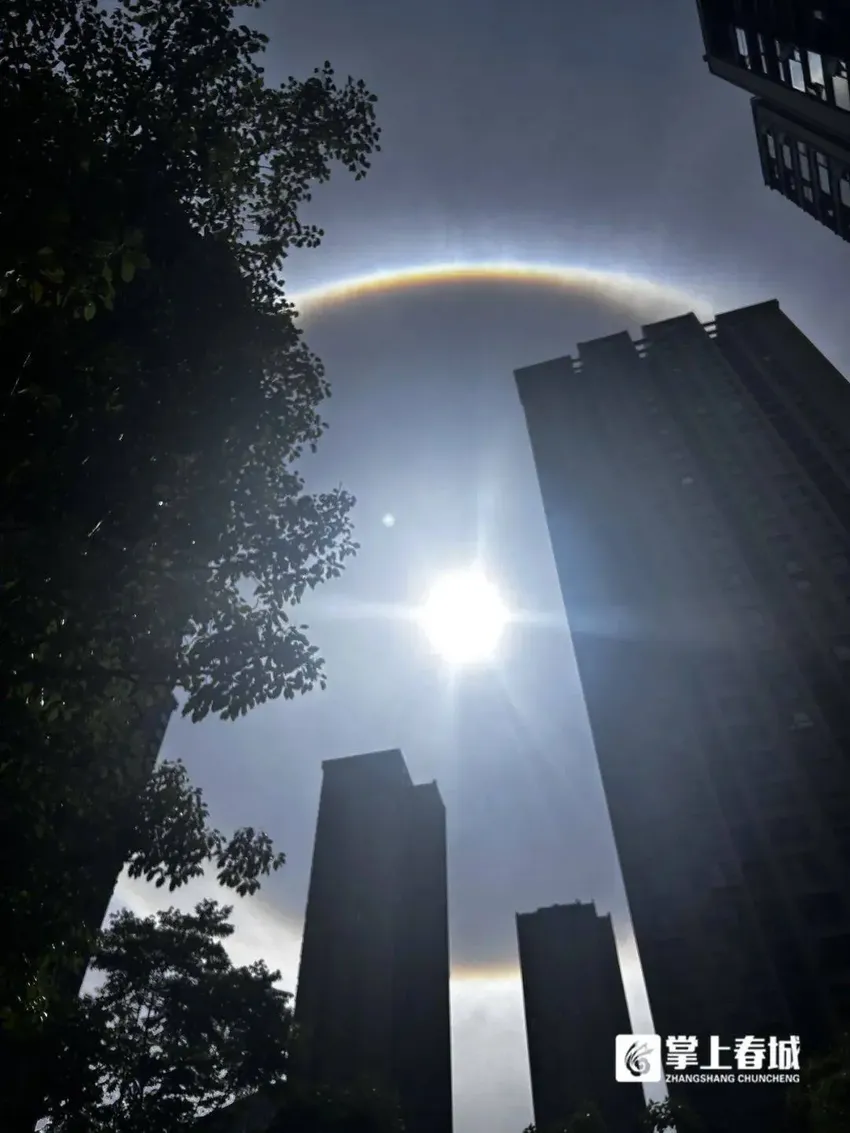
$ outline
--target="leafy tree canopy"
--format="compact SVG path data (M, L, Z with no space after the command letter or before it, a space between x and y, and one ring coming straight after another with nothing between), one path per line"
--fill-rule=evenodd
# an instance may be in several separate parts
M643 1112L641 1125L645 1133L665 1133L669 1130L675 1133L702 1133L702 1124L690 1108L683 1102L668 1098L661 1102L649 1102Z
M121 0L106 10L91 0L11 0L0 16L0 77L8 102L0 129L5 158L0 180L0 260L3 370L8 384L2 424L0 473L7 489L2 526L4 643L15 695L42 727L73 727L94 694L106 703L186 689L185 712L199 720L212 711L231 718L270 698L305 691L320 678L320 660L289 612L307 588L337 574L351 552L350 497L342 489L310 496L293 464L323 431L316 408L329 391L320 365L303 343L284 295L281 270L289 248L316 245L322 231L299 220L299 209L338 162L361 178L377 141L372 95L354 79L338 88L328 63L308 79L269 88L257 60L266 37L234 20L236 7L259 8L261 0Z
M290 248L316 246L322 231L299 217L314 187L339 165L360 179L378 142L373 97L359 80L338 84L327 63L306 78L268 85L259 61L267 39L236 19L239 9L257 9L261 0L115 0L9 0L0 7L0 149L0 357L4 386L0 433L0 659L6 680L0 716L0 915L4 928L1 1019L49 1000L52 974L85 956L86 928L102 916L104 899L124 861L170 884L195 867L138 840L139 805L175 688L194 721L215 713L229 720L272 698L294 696L323 682L321 657L291 613L307 589L339 574L354 549L350 497L342 488L309 494L297 465L324 431L319 408L329 391L321 365L304 344L283 290L282 268ZM232 875L237 846L217 861L225 879ZM177 818L156 837L175 837Z
M83 854L75 844L63 845L67 859L48 887L39 872L40 862L30 863L23 877L26 888L19 900L26 907L31 889L48 898L39 924L18 913L13 893L8 906L19 929L33 925L33 937L14 941L0 971L0 989L5 1007L2 1023L17 1030L25 1059L40 1036L58 988L62 989L69 975L81 978L81 959L90 955L98 937L85 923L70 923L67 911L85 907L88 893L106 894L119 842L130 878L141 878L172 891L213 868L218 884L243 896L257 892L263 878L284 865L284 854L275 851L269 835L246 826L228 836L210 824L208 807L201 790L192 786L183 763L166 761L158 765L145 785L138 803L127 811L127 824L116 831L106 824L90 831L91 839ZM65 947L40 951L40 941L44 938L61 940ZM98 862L106 862L107 873L98 872ZM41 1059L36 1045L31 1056ZM73 1011L73 1000L62 1014Z
M96 991L84 997L62 1036L57 1036L56 1067L50 1096L44 1099L43 1113L55 1133L155 1133L190 1128L196 1119L284 1079L291 1020L290 996L276 987L281 973L269 970L263 961L239 968L233 965L222 942L232 935L231 909L209 900L199 903L192 914L171 909L143 919L126 910L114 915L96 950L92 967L103 979Z

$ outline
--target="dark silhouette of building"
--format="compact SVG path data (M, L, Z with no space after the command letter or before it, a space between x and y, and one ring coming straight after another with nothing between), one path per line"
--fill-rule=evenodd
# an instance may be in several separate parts
M517 371L563 596L656 1027L661 1035L801 1036L803 1057L850 1022L850 385L772 301L723 314L705 327L691 314L646 326L638 343L624 333L581 344L577 355ZM686 1098L705 1118L708 1130L776 1131L781 1089L714 1085L695 1086Z
M762 0L697 0L706 53L704 57L712 73L753 94L752 106L764 182L844 238L850 241L850 10L845 0L785 0L781 3L766 3Z
M516 917L535 1123L540 1132L563 1126L587 1102L595 1106L610 1133L636 1133L645 1104L642 1088L637 1084L616 1082L614 1074L615 1035L631 1033L630 1021L610 916L598 916L593 904L556 905Z
M292 1071L298 1080L337 1087L365 1085L396 1095L408 1133L452 1133L446 838L444 807L435 783L413 786L401 752L394 750L325 761L294 1016L302 1039Z
M104 922L121 873L129 857L132 831L123 826L104 824L102 815L97 813L80 819L82 826L75 831L73 840L81 847L86 847L84 859L80 858L79 865L84 867L91 884L83 890L81 902L76 910L79 925L94 938ZM159 698L159 702L137 712L128 711L126 719L126 745L142 758L143 777L149 777L155 769L167 728L176 706L174 695L168 692ZM87 956L68 976L68 994L76 999L80 992L88 963Z

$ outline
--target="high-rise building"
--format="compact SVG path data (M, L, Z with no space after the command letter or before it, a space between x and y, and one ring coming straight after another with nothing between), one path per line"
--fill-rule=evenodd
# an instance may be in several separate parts
M772 301L723 314L705 326L692 314L648 325L637 343L624 333L581 344L576 358L566 357L517 371L561 587L656 1027L661 1035L717 1035L725 1044L737 1037L799 1034L804 1058L850 1021L850 385ZM773 1086L695 1085L687 1098L705 1117L709 1130L771 1130L782 1093Z
M384 1090L398 1099L408 1133L451 1133L452 1125L446 839L445 811L436 783L413 785L400 750L391 750L325 761L295 1008L301 1046L296 1055L295 1076L303 1081L341 1087L360 1084Z
M540 1132L563 1126L588 1102L594 1106L604 1120L608 1133L637 1133L645 1102L640 1084L616 1082L614 1075L615 1035L630 1033L629 1015L610 916L598 916L593 904L556 905L516 917L535 1123Z
M118 880L130 854L129 837L126 829L105 823L100 813L82 818L72 840L78 845L85 856L78 859L78 868L84 868L91 883L83 893L83 902L74 910L79 923L88 934L96 934L106 918ZM176 708L176 701L172 693L165 693L152 705L138 711L127 711L125 739L126 748L142 761L144 776L153 774L169 722ZM87 956L69 975L68 990L74 998L80 993L88 960Z
M704 57L712 73L750 92L761 166L764 182L843 237L850 241L850 11L845 0L786 0L782 3L765 3L761 0L697 0L706 53Z

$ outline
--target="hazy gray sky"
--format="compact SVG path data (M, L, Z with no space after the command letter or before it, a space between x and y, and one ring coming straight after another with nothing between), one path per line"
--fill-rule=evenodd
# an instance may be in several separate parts
M636 287L630 297L512 282L452 283L366 296L307 317L308 342L324 357L334 390L329 432L310 473L317 484L343 482L358 496L357 531L363 550L343 579L322 589L304 611L326 660L329 688L294 703L268 705L235 724L174 722L164 754L185 759L220 825L262 824L288 854L288 864L258 898L237 907L239 959L265 955L294 984L323 759L399 745L416 780L438 779L447 808L449 832L456 1133L518 1133L531 1117L513 913L580 897L614 913L625 954L629 954L625 908L512 369L571 351L581 341L689 309L692 294L722 309L773 297L846 372L850 346L845 313L848 246L762 185L747 98L705 72L694 4L686 0L529 0L523 5L496 0L312 0L300 4L270 0L262 20L272 36L269 77L305 73L328 57L339 73L361 76L378 95L384 146L367 181L356 186L342 174L317 193L312 211L328 233L322 249L293 257L287 277L292 293L369 273L451 261L544 263L626 273L680 290L662 301ZM432 578L478 556L515 608L535 616L507 634L497 665L450 678L414 625L392 612L418 603ZM636 1030L648 1022L633 958L627 966ZM158 905L163 895L122 883L118 897L142 908ZM390 530L380 520L387 511L398 519Z

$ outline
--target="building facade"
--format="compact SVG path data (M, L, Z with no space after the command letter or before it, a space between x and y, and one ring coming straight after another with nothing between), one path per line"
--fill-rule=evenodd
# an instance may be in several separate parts
M540 1131L563 1127L586 1103L595 1106L610 1133L637 1133L645 1103L641 1085L615 1082L614 1074L615 1035L631 1033L629 1015L610 916L598 916L593 904L556 905L516 917L535 1124Z
M76 912L80 925L90 934L96 934L106 919L120 875L129 857L127 830L104 823L101 814L82 818L83 827L75 833L74 840L85 855L78 860L78 867L85 869L92 882ZM141 763L143 779L149 777L156 767L169 722L177 706L173 693L162 694L159 702L138 712L120 705L126 728L125 750L132 753ZM74 997L80 994L88 962L87 958L69 976L68 994Z
M850 1022L850 386L773 301L720 315L705 327L692 314L647 326L637 343L625 333L582 344L576 356L517 371L554 553L656 1027L660 1034L734 1037L799 1034L804 1057ZM703 1085L682 1091L706 1120L708 1131L776 1132L783 1098L776 1087Z
M845 0L789 0L781 4L757 0L697 0L706 53L705 58L711 72L750 93L761 169L765 183L845 239L850 241L850 8Z
M293 1075L300 1081L337 1087L369 1086L397 1097L408 1133L452 1133L447 880L445 810L435 783L413 786L401 752L394 750L325 761L295 1007L299 1040Z

